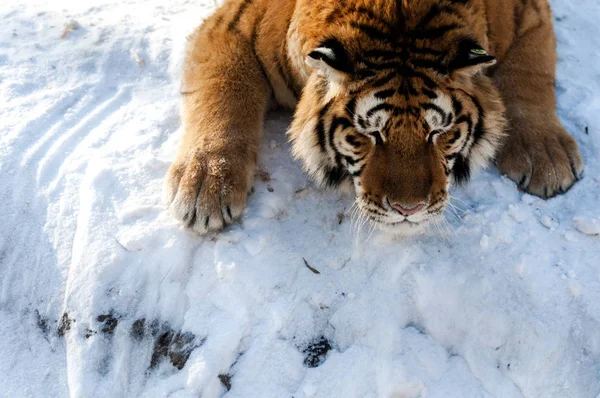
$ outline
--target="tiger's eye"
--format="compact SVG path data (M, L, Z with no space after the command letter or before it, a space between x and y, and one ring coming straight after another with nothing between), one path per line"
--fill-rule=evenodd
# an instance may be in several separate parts
M472 53L478 55L487 55L487 52L484 50L480 48L474 48L469 51Z

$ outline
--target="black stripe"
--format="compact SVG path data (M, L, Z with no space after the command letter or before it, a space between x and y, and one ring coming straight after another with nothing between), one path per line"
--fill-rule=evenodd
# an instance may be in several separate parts
M394 95L395 91L394 89L387 89L385 90L379 91L374 94L375 97L379 99L386 99Z
M436 112L440 115L442 124L445 123L447 116L446 112L443 109L436 105L431 103L424 103L420 106L425 110L432 110Z
M378 23L384 26L387 30L391 31L397 28L392 22L388 21L380 16L376 15L370 7L360 6L352 9L348 8L351 6L344 4L345 8L337 8L332 11L326 18L326 22L329 24L339 22L345 17L350 17L348 19L356 20L361 18L361 16L353 15L351 14L362 14L363 19L365 17L370 20Z
M361 167L350 175L352 175L352 177L359 177L362 173L364 169L364 166Z
M375 141L376 145L383 145L383 143L384 143L380 132L378 131L373 131L375 132L370 132L369 135L374 138L375 138Z
M444 75L448 74L448 67L439 59L432 60L430 59L416 58L411 60L412 65L417 68L425 68L434 70L440 74Z
M361 116L360 115L357 119L357 121L360 127L364 130L365 130L370 126L366 120Z
M437 87L436 83L428 76L424 72L417 71L412 68L406 66L399 63L395 63L395 73L391 73L391 77L386 76L385 80L391 80L393 77L400 76L407 79L410 78L417 78L423 81L423 82L428 88L432 89ZM392 65L386 65L387 67Z
M336 147L334 142L335 134L338 128L341 126L342 130L352 127L354 125L347 118L343 117L335 117L332 121L330 126L329 133L329 144L335 154L336 162L339 166L340 162L341 155Z
M428 98L433 99L437 99L438 96L437 95L434 91L425 88L423 89L422 90L423 94L425 94Z
M348 128L353 126L353 125L350 120L344 117L335 117L332 122L331 127L331 131L333 135L337 129L337 128L341 126L343 130L344 129Z
M422 48L414 46L412 46L407 49L412 53L422 55L430 55L435 56L444 57L448 54L447 51L437 50L430 48Z
M451 15L455 16L460 17L460 16L456 10L450 6L445 6L440 8L438 5L434 5L418 25L422 27L427 27L434 19L440 15Z
M346 142L355 148L360 147L362 144L360 142L356 141L356 137L353 135L347 135L346 138Z
M414 71L412 71L411 77L415 77L421 79L426 86L430 89L438 88L435 82L428 76L420 72Z
M455 126L456 126L462 123L467 123L467 131L470 135L472 133L473 127L473 122L471 118L467 115L461 115L455 122Z
M336 22L336 21L342 17L342 11L340 8L336 8L330 12L327 16L325 20L327 24L331 24Z
M437 39L443 36L447 33L453 30L461 27L462 26L455 23L451 23L453 24L443 25L438 27L425 30L408 32L405 34L413 39L426 39L430 40Z
M408 114L413 116L418 117L420 116L421 110L419 107L412 106L408 106L404 108L398 107L394 107L394 115L397 116L404 114Z
M360 6L354 10L355 12L363 14L371 20L376 21L381 24L384 25L387 30L392 31L398 27L393 24L393 23L381 18L381 17L376 15L371 8L369 8L364 6Z
M355 115L355 111L357 99L356 98L352 98L348 103L345 108L348 115L351 119L354 119Z
M458 100L456 96L452 95L451 94L451 99L453 110L456 115L460 115L462 113L463 107L462 103Z
M385 50L379 49L366 51L362 56L369 58L384 58L389 60L394 59L399 60L397 59L408 60L408 53L423 55L428 55L440 57L445 57L449 52L425 47L418 47L412 42L402 42L396 44L396 50Z
M464 151L469 143L471 137L473 136L474 132L478 127L480 123L480 121L478 121L477 125L473 127L473 123L472 121L468 123L468 127L467 136L463 144L459 150L460 153L464 152ZM475 142L474 139L470 147L472 147Z
M361 62L369 68L373 70L378 70L399 69L403 67L403 65L399 62L397 61L383 62L380 63L375 61L370 61L363 59L359 62Z
M478 122L475 128L474 135L474 143L472 144L476 144L479 139L484 135L485 131L483 126L483 122L485 117L485 113L482 107L479 102L475 97L471 97L478 111Z
M325 115L328 111L331 106L332 102L330 101L321 109L318 116L318 120L317 124L315 128L318 139L318 143L320 148L322 152L326 153L326 146L325 148L326 141L325 132L324 119L323 121Z
M444 127L449 127L452 122L454 118L454 114L451 112L450 112L445 116L447 116L444 122Z
M372 89L381 87L387 84L392 80L401 76L406 79L413 78L420 79L427 88L431 90L437 88L437 85L434 80L422 72L403 66L397 63L391 67L386 69L390 70L393 69L393 73L392 71L374 81L369 84L369 88ZM398 91L402 94L408 91L411 95L417 95L419 92L413 87L404 87L405 91ZM361 93L364 89L364 87L352 90L350 94L355 95ZM372 78L375 74L372 70L368 75ZM356 76L360 78L358 74L362 71L358 71ZM385 66L391 66L390 64Z
M375 72L368 69L360 69L355 72L355 76L360 80L364 80L375 76L376 74Z
M457 154L455 161L452 171L454 175L455 179L458 184L463 184L467 182L470 178L471 173L469 161L461 154Z
M452 145L458 141L461 137L461 133L460 129L456 129L453 136L448 142L448 144Z
M233 19L231 21L228 26L228 30L231 31L237 29L237 26L244 12L250 4L251 4L252 0L243 0L243 1L238 9L234 15Z
M353 166L357 161L353 158L349 156L344 156L343 158L345 161L349 166Z
M334 166L329 165L325 167L324 174L324 182L327 186L336 187L340 184L343 179L347 178L347 174L341 165L340 155L336 150L333 144L333 133L331 129L329 137L331 148L334 152L337 164ZM325 123L324 119L332 104L330 100L319 112L317 125L315 129L318 139L318 143L322 152L327 154L326 143L326 138ZM332 124L346 125L345 121L335 118Z
M394 58L398 56L399 54L398 52L391 50L367 50L363 55L364 57L373 58Z
M395 109L394 105L386 103L381 103L372 108L367 112L366 117L369 118L374 114L379 111L383 110L388 111L392 111Z
M324 182L327 186L334 187L338 187L342 181L348 177L346 170L340 167L336 166L337 167L326 166L324 172Z
M450 171L446 162L443 163L443 164L445 175L448 176L450 175Z
M374 26L362 23L352 22L351 26L359 30L370 38L374 40L381 41L389 41L390 37L389 33L385 32Z
M407 79L403 81L401 86L399 87L398 92L400 94L407 98L411 95L415 96L419 94L419 92L414 86L412 82L412 81Z
M329 144L331 149L334 153L335 161L337 167L342 167L341 159L341 155L334 143L335 133L340 126L344 129L352 126L352 123L347 119L343 117L335 117L332 121L330 126L329 133Z
M477 123L474 127L472 121L468 123L469 128L469 132L468 136L463 145L460 149L460 153L464 152L469 141L471 136L475 136L469 150L474 146L484 133L483 124L484 111L483 110L477 99L469 94L467 94L477 109L478 112L477 117L478 118ZM463 117L458 119L462 121Z
M444 50L440 50L428 47L423 47L422 44L418 44L413 40L409 38L409 40L395 43L395 50L392 50L396 57L400 57L405 60L407 59L407 53L412 53L421 55L444 56L448 54L448 52Z
M430 9L426 15L422 18L418 25L421 27L427 27L440 13L440 8L439 6L434 4Z
M393 79L397 77L394 73L391 73L374 81L370 85L371 88L378 88L383 86L388 83Z
M433 139L436 138L434 137L442 133L444 131L438 130L434 130L429 134L428 141L429 143L433 143Z

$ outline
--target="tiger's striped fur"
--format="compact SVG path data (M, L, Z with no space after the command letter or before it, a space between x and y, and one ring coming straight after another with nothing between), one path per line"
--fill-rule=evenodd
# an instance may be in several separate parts
M320 0L229 0L191 36L182 85L184 142L166 180L166 199L176 217L200 233L219 229L241 215L253 176L262 121L270 103L296 109L289 133L294 156L302 160L306 171L324 185L353 188L362 211L382 227L397 232L413 232L442 214L447 204L450 183L467 181L473 169L482 167L495 157L501 170L518 183L520 188L546 198L565 191L582 175L583 164L577 145L557 121L553 86L555 55L550 10L546 0Z

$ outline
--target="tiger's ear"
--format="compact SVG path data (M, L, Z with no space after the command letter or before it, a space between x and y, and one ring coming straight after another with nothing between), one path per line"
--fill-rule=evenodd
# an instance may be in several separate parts
M328 39L323 42L316 48L311 51L306 58L306 63L320 74L332 78L341 78L345 74L353 73L353 67L348 53L344 46L336 39Z
M496 58L491 55L474 41L470 40L464 40L459 46L456 55L449 65L449 69L451 72L460 71L475 73L485 67L496 65Z

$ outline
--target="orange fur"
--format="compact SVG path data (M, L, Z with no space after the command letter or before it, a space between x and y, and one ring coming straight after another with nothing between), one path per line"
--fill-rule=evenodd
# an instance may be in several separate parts
M403 228L412 231L443 211L448 201L448 185L454 180L468 177L471 168L482 166L495 155L498 167L526 191L546 198L568 190L582 174L583 162L576 143L561 125L555 112L554 75L556 58L551 13L546 0L395 0L279 0L229 0L191 36L182 80L184 137L176 159L165 181L165 199L176 218L201 233L220 229L241 215L256 167L259 139L265 114L272 104L297 109L289 134L295 156L303 160L305 169L320 182L353 186L363 211L382 226L398 232ZM398 213L393 209L411 209L424 204L420 214ZM482 61L468 63L478 53ZM495 56L496 63L483 50Z

